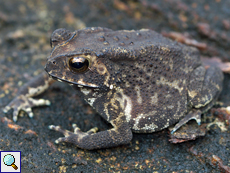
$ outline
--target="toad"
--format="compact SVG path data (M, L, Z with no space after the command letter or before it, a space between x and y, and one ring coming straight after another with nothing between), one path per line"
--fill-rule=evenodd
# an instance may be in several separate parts
M13 116L13 120L16 121L20 110L24 110L31 118L33 115L31 108L35 106L46 105L50 104L49 100L31 98L47 89L53 79L70 84L85 101L89 104L106 120L112 125L111 129L104 131L97 132L97 127L83 133L74 123L73 125L74 132L63 129L60 126L50 125L49 128L62 133L66 137L61 137L55 141L56 143L65 142L72 143L83 149L96 149L112 147L129 143L132 138L132 132L141 133L150 133L162 130L176 123L171 133L173 133L179 128L190 120L194 118L199 125L201 122L201 114L210 109L217 99L222 89L223 75L220 69L216 67L212 67L205 69L201 62L198 50L194 47L190 47L164 37L154 31L148 29L134 30L122 30L114 31L110 29L98 27L93 27L71 32L65 29L58 29L54 31L51 37L51 45L53 49L46 63L45 70L49 75L42 74L23 86L13 101L4 108L5 113L12 108L14 109Z

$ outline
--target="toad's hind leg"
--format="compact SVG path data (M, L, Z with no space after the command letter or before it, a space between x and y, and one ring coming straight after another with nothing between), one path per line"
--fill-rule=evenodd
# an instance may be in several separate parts
M190 80L188 88L188 98L189 110L190 110L185 117L180 120L175 126L171 132L172 133L173 133L183 125L187 123L190 119L195 119L198 124L200 125L201 119L201 114L210 109L213 105L217 99L222 89L223 78L223 74L221 70L219 68L215 67L210 67L206 70L203 66L199 66L201 67L196 68L191 74Z

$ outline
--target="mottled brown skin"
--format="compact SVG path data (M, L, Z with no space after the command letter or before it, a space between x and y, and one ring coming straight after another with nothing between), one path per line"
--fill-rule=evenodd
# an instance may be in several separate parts
M199 53L195 48L186 46L163 37L163 36L151 30L128 31L124 30L118 31L97 27L99 28L87 28L73 32L63 29L59 29L54 32L51 37L51 45L54 46L45 68L46 72L53 78L71 84L82 97L105 119L112 124L113 128L109 130L96 133L97 129L95 128L84 133L74 124L74 132L67 131L62 129L58 126L51 125L49 128L63 133L66 137L60 138L55 142L70 142L76 144L79 148L90 149L106 148L129 143L132 138L132 131L140 133L146 133L158 131L178 122L172 131L172 133L191 119L195 119L200 125L200 118L201 114L209 109L213 105L222 89L223 75L219 68L213 67L206 69L202 66L200 59ZM88 64L87 68L81 72L75 71L71 64L73 58L77 58L76 61L87 60Z

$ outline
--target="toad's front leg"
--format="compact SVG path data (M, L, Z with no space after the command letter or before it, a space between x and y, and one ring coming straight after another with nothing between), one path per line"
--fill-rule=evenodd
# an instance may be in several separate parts
M33 117L32 107L38 106L49 105L50 105L50 101L49 100L41 99L37 99L31 98L38 95L45 91L49 86L51 84L55 81L54 80L48 77L49 76L45 73L41 73L41 74L37 76L24 85L20 89L17 94L16 96L3 110L5 113L9 111L10 109L14 109L13 116L13 120L17 122L17 118L20 111L21 110L26 111L24 112L28 113L29 117Z
M72 143L78 146L79 148L91 150L93 149L97 149L113 147L128 143L131 141L132 137L132 132L128 124L125 119L124 121L120 120L121 121L117 121L112 125L115 126L111 129L106 131L96 132L97 128L90 129L90 130L86 132L82 132L76 125L77 124L73 124L74 132L72 132L63 129L59 126L50 125L49 128L56 131L61 132L65 137L60 138L55 141L57 143L63 142Z

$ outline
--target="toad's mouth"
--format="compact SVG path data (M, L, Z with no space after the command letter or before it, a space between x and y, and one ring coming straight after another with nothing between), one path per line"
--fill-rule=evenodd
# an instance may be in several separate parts
M99 88L99 86L94 84L84 82L82 79L79 79L77 82L73 81L69 81L69 80L54 76L53 76L49 74L49 78L50 76L51 78L60 82L64 82L69 84L72 85L80 87L84 87L95 88Z

